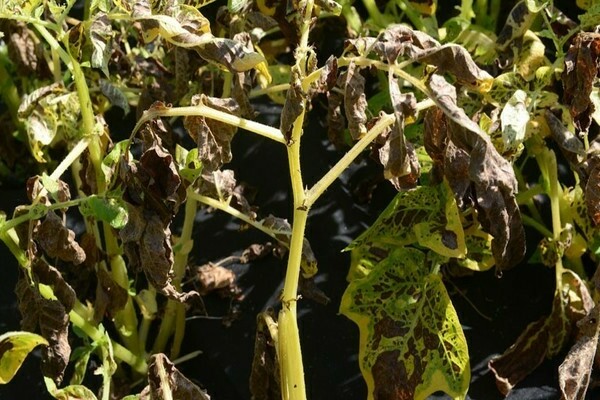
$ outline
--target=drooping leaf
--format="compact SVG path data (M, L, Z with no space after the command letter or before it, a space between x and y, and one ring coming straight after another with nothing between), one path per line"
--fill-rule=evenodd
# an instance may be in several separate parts
M455 398L465 397L470 378L469 360L466 341L456 313L439 275L425 253L408 247L401 247L394 251L365 277L353 280L349 285L342 299L340 311L359 325L360 332L359 363L368 387L369 398L426 399L430 394L441 390Z
M40 345L48 345L47 340L41 336L30 332L16 331L18 332L9 332L5 333L0 336L0 384L5 384L10 382L21 366L28 354L36 347Z
M452 143L469 155L469 179L474 183L477 196L477 205L483 212L480 220L485 231L493 235L492 249L496 263L496 267L501 270L512 267L520 261L525 253L524 231L518 206L515 197L517 184L512 167L508 161L502 157L494 147L490 139L476 123L472 121L456 103L456 89L440 76L434 73L427 83L434 95L433 99L438 107L442 110L449 120L448 136Z
M78 265L85 261L86 256L84 251L75 240L75 233L64 225L62 219L56 215L53 211L49 211L44 220L37 228L34 232L33 237L36 241L48 255L50 257L56 257L64 261L73 263L74 265Z
M184 118L184 125L188 133L196 142L198 146L198 155L206 172L212 172L217 170L224 164L230 162L232 158L231 149L231 141L237 131L237 127L214 120L202 117L188 116ZM192 97L192 105L207 105L220 111L223 111L233 115L240 116L240 111L239 106L235 100L230 98L223 99L208 97L204 95Z
M165 400L169 398L181 400L210 400L210 396L184 376L164 354L159 353L152 356L148 366L148 381L149 385L143 390L140 396L140 400Z

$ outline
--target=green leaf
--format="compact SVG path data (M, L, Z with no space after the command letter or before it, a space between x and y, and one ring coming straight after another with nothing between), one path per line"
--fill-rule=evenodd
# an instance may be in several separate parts
M469 385L470 371L467 344L458 317L440 277L436 270L440 266L430 260L426 253L411 248L403 247L391 253L389 257L375 266L368 276L351 282L342 298L340 312L355 322L360 330L359 360L362 373L367 383L369 398L390 398L388 393L396 393L395 399L423 399L437 391L443 391L455 398L464 398Z
M120 229L124 227L128 220L128 214L126 206L122 200L114 198L109 198L92 195L85 199L85 201L80 204L79 208L82 215L86 217L93 217L100 221L106 222L116 229Z
M105 157L101 164L101 168L105 178L105 183L110 184L114 175L115 175L116 169L121 158L125 157L129 144L129 140L124 140L114 144L114 146L111 150Z
M48 341L41 336L33 333L20 331L8 332L0 336L0 384L4 384L9 383L19 369L29 353L36 347L40 345L48 345Z
M97 398L93 392L85 386L81 385L70 385L59 390L53 380L45 377L44 380L49 393L57 400L96 400Z

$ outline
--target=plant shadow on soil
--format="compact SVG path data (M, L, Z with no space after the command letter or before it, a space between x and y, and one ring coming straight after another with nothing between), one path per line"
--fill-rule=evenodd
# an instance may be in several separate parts
M366 387L360 373L357 360L358 330L352 322L338 313L339 302L347 284L345 278L350 263L349 254L340 251L370 224L396 193L386 181L378 185L369 204L356 204L353 192L358 183L376 174L376 168L363 162L354 166L324 194L311 211L307 234L319 262L318 287L332 299L325 306L304 298L299 305L299 323L308 395L309 399L366 399ZM503 352L518 336L528 323L549 313L554 289L554 271L540 265L523 263L498 278L490 271L453 279L447 286L466 334L471 357L472 377L468 398L476 400L502 399L487 366L489 358ZM201 350L201 355L178 366L187 376L206 389L214 400L243 400L251 398L248 385L253 353L256 315L270 307L277 307L285 270L285 262L273 256L250 264L232 266L244 295L238 317L228 328L218 319L194 319L187 322L183 353ZM239 132L233 143L234 162L227 167L235 170L237 179L259 189L254 204L260 206L259 214L289 218L291 211L285 150L281 145L245 132ZM202 211L197 214L194 236L195 244L192 265L199 265L238 253L250 244L267 242L267 237L251 229L240 232L238 222L221 212L209 213ZM312 118L303 139L304 181L309 185L330 168L340 156L332 147L324 145L326 138L318 118ZM510 400L559 399L557 368L561 361L557 358L543 363L532 375L518 385L509 396ZM45 391L39 366L39 351L32 353L11 383L0 387L0 399L50 398ZM0 248L0 258L5 260L0 298L0 332L18 330L20 317L14 293L18 266L3 244ZM26 202L24 190L3 186L1 208L10 216L15 206ZM227 315L231 302L209 294L204 300L209 316L215 317ZM279 116L279 109L258 109L269 124ZM470 303L474 304L489 320L479 314ZM589 399L598 398L596 392L587 394ZM431 398L446 398L440 394Z

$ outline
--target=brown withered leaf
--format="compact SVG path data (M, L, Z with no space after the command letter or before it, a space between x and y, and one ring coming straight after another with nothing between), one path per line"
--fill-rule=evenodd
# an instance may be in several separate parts
M207 119L203 117L190 116L186 116L184 120L184 125L189 134L197 143L199 151L199 157L202 161L204 170L208 172L216 171L224 164L230 162L232 158L231 149L231 142L237 130L237 127L211 119ZM229 114L237 116L241 115L240 109L238 104L233 98L222 99L209 97L204 95L197 95L192 98L191 102L193 106L200 105L206 105Z
M180 177L172 155L162 147L156 145L145 151L140 158L139 167L140 175L143 176L142 181L145 185L147 191L157 200L162 199L175 205L174 210L185 198L185 194L181 194L180 191L182 181Z
M149 385L145 387L140 396L140 400L164 400L168 398L183 400L210 400L210 396L184 376L163 353L153 354L150 360L148 367L148 381Z
M199 292L201 295L205 295L215 290L226 288L235 284L236 277L234 272L228 269L213 263L208 263L197 268L197 277L200 284L200 288Z
M592 169L589 174L587 182L585 186L585 191L584 196L588 214L596 226L600 225L600 164L596 164Z
M116 313L124 308L127 302L128 296L127 290L119 285L104 268L99 266L97 270L97 278L96 295L94 303L94 321L101 321L105 314L108 314L112 319L116 314Z
M448 129L446 117L442 110L436 107L427 110L424 119L424 146L426 151L431 158L433 162L432 172L433 182L437 183L442 181L444 174L444 164L446 157L445 153L449 140L447 134Z
M279 365L276 348L277 342L269 328L269 324L276 325L273 321L274 317L272 311L267 311L258 315L254 349L254 353L250 378L250 391L252 395L251 400L278 400L282 398L280 380Z
M307 96L303 91L300 77L302 77L298 66L294 66L291 70L291 84L286 94L286 100L281 115L280 130L288 142L291 140L293 124L305 109Z
M474 86L482 86L485 90L490 88L493 78L487 72L479 68L465 48L456 44L448 44L442 45L436 40L425 33L413 30L405 25L392 25L379 35L375 42L366 44L368 51L372 50L382 59L393 64L399 56L404 56L411 60L436 66L440 74L449 73L455 76L459 83Z
M416 99L413 93L405 94L401 94L398 84L397 78L391 72L388 77L389 85L389 91L396 120L388 134L384 144L379 150L379 159L384 168L384 177L392 182L397 190L410 188L416 185L420 172L420 167L413 146L407 142L404 133L404 123L406 117L414 115L416 111Z
M7 19L2 19L0 26L0 31L4 32L9 58L17 66L17 71L20 75L24 75L38 72L38 68L41 65L38 53L36 50L36 44L34 40L35 34L28 29L27 25L23 22L14 21Z
M564 91L563 94L563 101L568 107L576 127L583 132L587 132L590 126L592 120L591 116L594 110L594 106L590 98L594 83L599 72L599 68L598 64L600 55L600 34L585 32L579 34L574 38L565 58L565 64L562 79Z
M485 231L493 236L492 249L497 269L503 270L514 266L521 260L525 253L524 231L518 206L515 197L517 183L511 164L500 155L493 145L490 139L480 127L466 115L465 111L457 105L456 89L442 77L433 73L427 84L434 95L433 100L449 119L448 129L447 133L451 141L459 148L469 154L469 178L474 184L477 197L477 205L481 210L481 223Z
M40 308L39 315L39 320L41 335L49 341L49 346L42 348L42 371L44 375L51 378L57 383L61 382L71 354L71 348L68 339L68 335L69 317L64 307L59 301L40 298L38 304Z
M27 180L26 187L27 195L30 202L36 201L44 189L47 189L47 194L38 200L43 204L49 205L48 195L50 195L55 201L60 202L70 201L71 197L69 186L67 183L59 179L55 181L53 181L46 177L43 179L48 181L50 187L44 187L41 176L38 175L31 177Z
M341 106L344 100L344 96L336 91L329 91L327 94L328 105L327 120L327 133L329 141L339 150L344 148L345 144L344 136L345 120L344 116L341 110Z
M327 305L331 300L322 290L317 287L314 277L306 278L304 276L300 275L298 290L302 297L323 305Z
M345 74L344 97L344 106L345 114L348 124L348 128L353 139L357 140L367 133L366 122L367 124L367 116L366 114L367 104L365 92L365 79L360 72L360 68L356 66L354 62L351 62Z
M54 211L49 211L44 220L35 230L33 236L34 240L39 244L49 257L54 258L58 258L63 261L72 263L78 265L85 261L86 255L84 251L75 240L75 233L64 225L62 219L55 214Z
M322 68L320 76L316 83L311 87L311 91L317 93L326 93L330 91L335 86L337 82L338 72L338 61L336 57L330 56Z
M565 359L559 368L559 384L563 400L584 400L589 385L592 368L598 349L598 342L600 330L600 307L596 306L591 310L589 314L582 319L577 323L578 329L578 340L570 350Z
M138 252L140 259L142 268L149 283L159 292L172 299L182 302L189 302L195 300L198 296L197 292L179 293L171 283L171 271L173 263L173 255L171 243L171 233L168 224L166 226L157 214L147 214L145 215L146 223L138 248Z
M72 309L76 299L76 294L72 287L65 281L60 271L59 271L42 260L37 259L32 263L31 268L33 274L35 274L36 279L41 283L52 287L54 294L58 300L65 308L66 312L70 312Z
M34 332L38 331L50 344L42 349L42 370L44 375L60 383L69 360L71 349L68 340L68 332L69 318L66 310L59 300L52 300L43 298L27 279L22 274L16 286L16 292L22 317L21 326L23 330Z

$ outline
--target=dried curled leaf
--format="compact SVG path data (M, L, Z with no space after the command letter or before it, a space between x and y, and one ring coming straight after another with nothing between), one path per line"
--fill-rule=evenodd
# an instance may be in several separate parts
M216 264L210 263L197 268L197 277L201 288L199 292L201 295L205 295L215 290L228 287L234 284L236 277L234 272Z
M210 26L208 21L196 8L181 5L168 12L172 15L153 14L148 0L137 0L134 6L132 15L134 19L143 23L145 40L152 41L158 36L177 46L194 49L200 56L206 60L223 66L232 72L241 72L249 70L266 60L258 53L247 49L240 43L231 39L215 37L210 33Z
M62 219L56 215L53 211L49 211L44 220L37 228L34 232L33 238L51 258L58 258L64 261L73 263L74 265L78 265L85 261L86 255L84 251L81 247L75 240L75 233L64 225Z
M96 295L94 305L94 319L100 322L106 313L110 316L113 317L121 310L125 307L128 299L128 294L127 290L119 285L104 268L98 267L97 272L98 281L96 288Z
M291 140L293 124L305 109L307 96L302 89L302 84L300 78L301 75L298 67L293 67L291 70L291 85L287 92L283 109L281 115L280 130L288 142Z
M274 320L272 313L268 311L258 314L254 349L254 353L250 378L250 391L252 395L252 399L259 400L277 400L282 398L281 390L279 364L276 350L278 337L277 324Z
M217 170L224 164L230 162L232 158L231 149L231 142L234 136L237 131L237 127L208 118L192 116L186 116L184 120L184 125L188 133L196 142L198 146L198 154L201 161L206 172L212 172ZM241 112L238 104L233 98L222 99L210 97L204 95L196 96L192 98L192 105L206 105L232 115L240 116Z
M140 400L154 400L171 398L181 400L210 400L210 396L184 376L164 354L159 353L152 356L148 366L148 381L149 385L143 390L140 396Z

